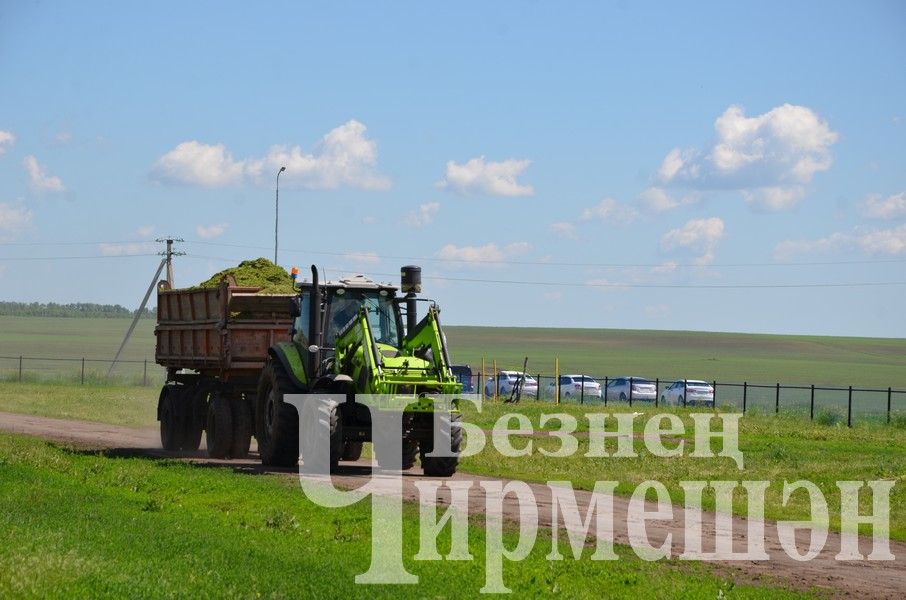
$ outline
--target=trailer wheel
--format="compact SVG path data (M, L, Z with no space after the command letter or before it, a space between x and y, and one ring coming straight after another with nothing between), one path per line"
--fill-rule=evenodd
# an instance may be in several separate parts
M341 456L341 460L348 461L356 461L360 459L363 451L363 442L344 442L343 451Z
M207 391L201 386L197 386L190 391L185 392L178 410L181 414L183 421L181 450L194 452L199 449L202 435L204 430L205 406Z
M213 393L208 409L206 434L207 453L210 458L225 458L229 456L231 451L233 442L232 419L231 409L229 400L219 393Z
M420 461L425 475L435 477L449 477L456 473L462 440L461 413L449 413L450 430L450 447L454 455L433 457L427 455L433 450L433 438L420 444Z
M251 440L253 426L251 408L247 399L242 395L237 395L231 399L232 417L232 440L231 457L235 459L241 459L248 457Z
M164 385L161 390L159 398L158 409L158 415L160 423L160 435L162 447L164 450L173 452L181 449L183 441L183 430L175 400L178 395L175 385Z
M257 389L255 423L255 434L262 463L265 465L291 467L297 465L299 453L298 414L294 406L283 402L283 394L293 392L293 387L282 366L278 362L270 360L262 372Z

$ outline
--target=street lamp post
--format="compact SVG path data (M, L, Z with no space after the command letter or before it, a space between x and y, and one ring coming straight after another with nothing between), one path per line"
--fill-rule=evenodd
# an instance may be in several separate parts
M279 213L279 182L280 174L286 170L286 166L282 166L279 170L276 177L276 187L275 210L275 241L274 260L274 264L277 264L278 258L278 235Z

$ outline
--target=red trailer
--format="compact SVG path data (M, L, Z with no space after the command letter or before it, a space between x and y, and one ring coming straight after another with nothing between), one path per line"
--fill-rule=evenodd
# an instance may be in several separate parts
M216 289L171 289L163 280L158 287L156 342L156 362L167 369L167 380L161 391L158 407L162 443L166 450L198 450L203 429L209 431L209 438L232 441L229 448L208 448L210 455L242 457L247 455L254 426L253 402L259 375L265 364L269 348L275 343L289 339L292 322L290 304L293 295L268 295L258 293L260 288L238 286L233 276L227 276ZM232 430L232 435L211 435L218 429L222 431Z

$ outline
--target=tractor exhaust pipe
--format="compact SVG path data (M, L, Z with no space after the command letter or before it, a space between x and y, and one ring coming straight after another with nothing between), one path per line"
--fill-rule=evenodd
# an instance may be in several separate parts
M309 318L309 345L317 350L310 351L309 364L309 376L313 381L317 374L317 370L320 364L321 328L321 290L319 286L319 279L317 267L314 265L311 266L312 278L312 291Z
M418 322L417 311L416 294L421 292L421 270L420 266L408 265L401 268L401 291L405 293L406 307L406 336L410 335L415 329Z

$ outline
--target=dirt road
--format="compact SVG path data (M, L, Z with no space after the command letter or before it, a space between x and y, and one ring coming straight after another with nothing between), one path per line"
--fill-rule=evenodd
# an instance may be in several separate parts
M776 522L765 522L765 549L770 557L768 561L724 561L715 563L732 570L745 581L768 576L797 589L820 588L835 596L861 598L902 598L906 592L906 543L892 541L890 545L895 561L838 561L834 559L840 547L840 535L830 532L822 552L813 560L801 562L789 558L781 546ZM86 447L110 450L114 454L172 458L177 455L160 450L158 432L154 429L137 429L80 421L63 420L0 412L0 430L25 434ZM708 541L714 539L714 514L700 511L690 515L681 507L675 505L670 519L647 522L647 536L652 546L658 546L671 535L673 556L681 554L684 547L684 524L687 517L701 517L705 552L709 550ZM296 476L296 470L264 468L257 460L218 461L205 458L203 451L180 456L190 461L218 464L244 472L271 472L288 476ZM361 486L370 473L370 463L362 461L356 463L345 463L333 480L338 487L353 488ZM613 541L622 544L629 544L629 498L614 496ZM484 512L486 498L479 482L494 479L459 472L453 480L473 482L469 498L471 514ZM548 487L541 484L530 484L538 508L540 524L550 526L552 496ZM402 493L405 500L420 501L416 484L423 476L418 468L404 474ZM734 549L741 550L745 544L748 519L733 518ZM519 514L517 503L510 495L503 499L504 517L516 520ZM577 491L576 496L581 515L585 514L592 496L589 492ZM863 537L859 539L862 553L869 554L872 539ZM799 550L804 552L808 543L804 536L797 535ZM449 494L441 493L440 503L449 504ZM570 556L568 545L560 548L563 555Z

